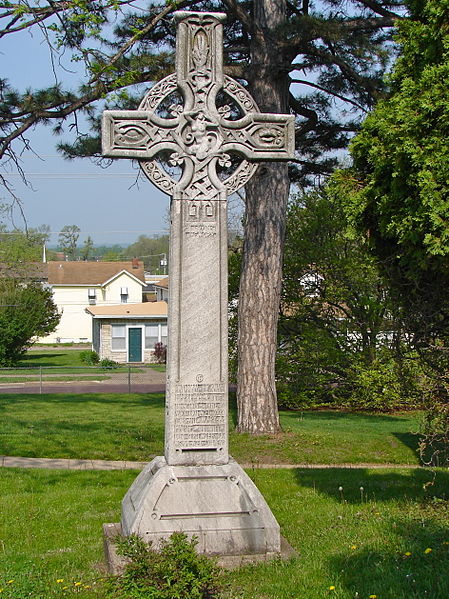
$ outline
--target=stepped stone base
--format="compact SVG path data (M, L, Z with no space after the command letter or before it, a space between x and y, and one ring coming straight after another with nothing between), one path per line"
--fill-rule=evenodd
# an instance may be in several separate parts
M118 572L123 565L116 555L113 540L117 534L127 535L137 534L156 548L162 539L168 539L173 532L184 532L189 538L196 536L198 552L219 557L219 563L226 567L235 567L250 561L261 561L282 555L290 556L295 552L284 542L282 547L279 526L262 495L243 469L233 460L224 465L186 466L169 466L163 457L157 457L140 473L126 494L122 503L122 524L104 524L106 554L111 572Z

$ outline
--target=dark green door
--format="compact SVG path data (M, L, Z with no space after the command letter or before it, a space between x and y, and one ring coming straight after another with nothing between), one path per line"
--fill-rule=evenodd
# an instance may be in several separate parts
M142 328L128 328L128 362L142 362Z

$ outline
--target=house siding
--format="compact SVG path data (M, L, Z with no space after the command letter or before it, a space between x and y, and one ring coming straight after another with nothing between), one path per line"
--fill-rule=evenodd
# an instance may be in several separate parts
M153 349L145 349L145 331L144 326L149 323L148 319L143 320L133 319L131 322L117 319L101 319L101 321L96 321L101 323L100 347L98 352L102 360L106 358L121 363L128 363L128 349L124 350L112 350L112 324L126 326L126 338L128 341L128 328L142 327L142 352L143 362L147 363L151 363L155 362L154 353Z
M132 277L125 272L103 287L94 285L78 286L71 285L63 286L53 286L53 299L61 315L61 319L56 330L46 337L39 338L38 342L47 343L72 342L93 342L91 316L84 311L90 304L88 296L89 289L96 289L95 305L115 305L121 303L121 287L127 287L128 291L127 304L142 303L142 285Z

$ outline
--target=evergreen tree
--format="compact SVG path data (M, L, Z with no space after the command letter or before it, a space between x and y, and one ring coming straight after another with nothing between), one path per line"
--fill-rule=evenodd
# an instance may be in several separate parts
M410 2L411 17L399 25L398 41L400 45L400 54L390 79L391 92L388 98L380 102L364 123L361 133L356 137L352 145L354 168L339 174L342 185L350 203L348 212L369 237L383 270L408 316L408 326L415 334L415 341L422 347L436 346L443 337L449 341L449 304L447 291L449 287L449 184L447 176L449 164L448 136L449 132L449 0L414 0Z
M174 26L169 18L175 9L225 11L229 17L225 35L226 70L228 74L246 82L261 110L273 112L291 112L297 116L297 158L290 170L290 177L303 187L315 177L329 174L336 163L328 152L346 147L349 138L358 127L358 120L382 93L381 77L388 61L392 29L396 21L402 18L404 3L399 0L252 0L182 0L178 2L150 3L147 15L133 9L131 1L69 0L63 3L0 2L2 25L0 37L40 25L57 38L60 48L72 52L77 60L85 61L86 80L77 92L65 90L61 83L44 90L16 91L4 80L0 90L0 129L3 133L0 157L16 159L16 144L28 129L39 123L55 122L55 132L61 132L68 117L80 111L87 113L94 134L80 136L74 143L59 145L66 156L100 155L99 122L93 108L95 100L106 98L109 107L135 108L141 95L135 91L136 84L157 80L172 70L173 58ZM240 290L239 376L238 380L239 430L259 433L279 430L274 379L277 316L280 296L281 270L289 180L286 165L262 164L247 188L242 278ZM113 29L109 23L118 18L120 23Z

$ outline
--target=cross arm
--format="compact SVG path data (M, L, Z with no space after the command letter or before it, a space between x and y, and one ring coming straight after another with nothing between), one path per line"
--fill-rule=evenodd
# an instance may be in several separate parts
M174 151L179 150L173 135L178 123L178 118L166 119L160 118L147 111L121 111L104 111L102 119L102 154L108 157L123 157L147 159L153 158L159 151L170 149Z
M224 140L222 149L225 153L233 151L240 154L250 161L282 161L294 159L295 143L295 120L293 116L281 114L257 113L251 113L246 115L241 119L235 121L223 120L221 129Z

